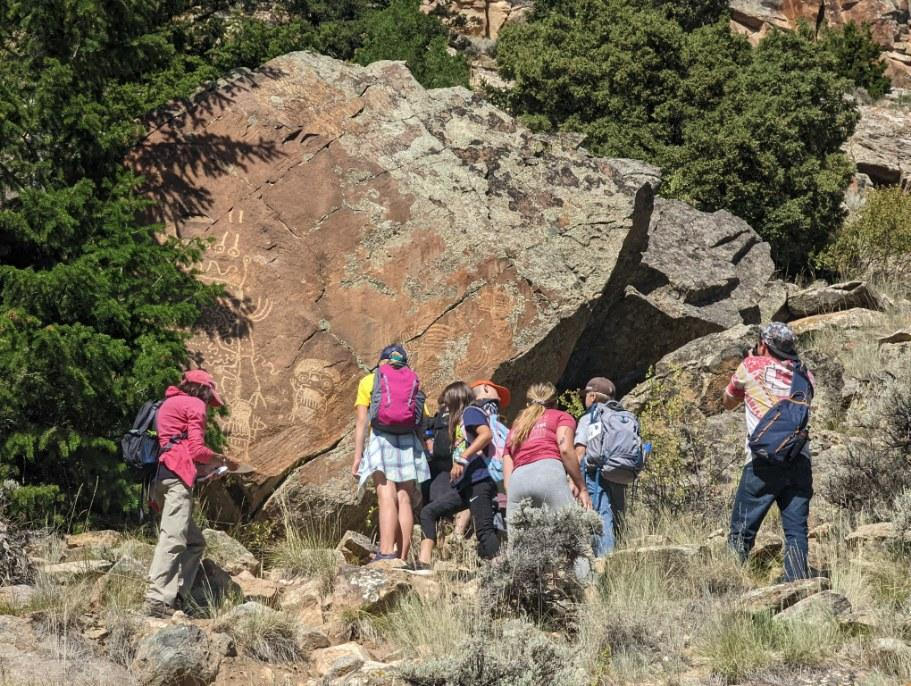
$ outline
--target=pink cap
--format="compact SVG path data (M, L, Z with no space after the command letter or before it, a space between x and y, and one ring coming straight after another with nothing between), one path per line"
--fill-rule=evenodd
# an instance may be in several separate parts
M212 390L212 395L210 399L209 404L215 407L221 406L224 404L216 389L216 384L214 378L206 371L202 369L193 369L185 371L182 378L184 382L194 383L207 386Z

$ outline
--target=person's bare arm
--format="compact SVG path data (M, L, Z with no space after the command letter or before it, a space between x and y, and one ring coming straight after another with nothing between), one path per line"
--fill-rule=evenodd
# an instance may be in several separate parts
M573 445L574 435L572 428L565 426L560 426L557 430L557 440L561 458L565 469L575 487L578 491L578 496L584 507L591 508L591 502L582 475L579 462Z
M585 455L586 450L586 446L584 445L577 444L575 447L576 458L580 465L582 462Z
M738 407L742 401L742 399L731 395L726 389L723 393L722 404L723 402L723 407L727 410L732 410Z
M514 464L511 455L507 454L503 457L504 480L504 490L508 491L510 478L514 469Z
M353 476L357 477L365 446L366 437L368 432L368 406L358 405L356 409L355 444L355 450L352 471Z
M488 425L476 426L476 439L463 451L463 455L468 456L473 456L485 448L492 440L492 432Z

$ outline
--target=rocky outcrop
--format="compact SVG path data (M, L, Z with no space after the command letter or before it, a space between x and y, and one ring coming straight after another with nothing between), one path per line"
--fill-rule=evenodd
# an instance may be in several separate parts
M812 595L829 589L830 583L828 579L819 577L782 583L749 591L742 596L740 600L741 607L748 612L754 613L779 612Z
M594 370L613 379L622 393L644 377L650 365L694 339L744 324L757 324L761 319L760 303L766 292L766 286L774 270L769 248L746 222L725 211L703 213L683 203L659 198L646 231L634 231L630 236L631 249L625 253L568 367L562 384L571 387L581 387Z
M845 150L854 161L860 174L866 175L876 185L899 185L907 189L911 186L911 109L899 102L908 96L908 90L893 93L877 103L860 106L861 118L853 134L845 146Z
M487 376L512 387L517 398L534 379L560 379L574 349L602 339L612 311L643 325L656 313L655 342L628 347L634 358L575 357L581 376L606 366L618 376L642 372L663 353L693 337L757 316L753 303L772 268L767 249L746 224L725 213L703 214L681 204L661 201L651 216L657 171L634 161L594 158L578 147L578 138L536 136L478 96L460 88L424 91L402 64L383 62L363 68L305 52L277 58L256 72L246 72L197 97L190 105L159 114L129 163L146 178L157 216L174 236L210 239L200 278L224 286L228 296L206 314L191 345L197 362L212 371L223 390L231 413L224 423L230 453L256 467L246 482L210 488L206 496L229 516L260 509L267 496L299 464L305 465L288 481L311 490L284 489L287 500L320 502L349 500L343 528L356 528L369 505L347 476L353 393L360 376L375 364L378 351L392 340L404 342L431 398L451 379ZM332 453L323 467L304 464Z
M869 24L874 38L884 49L883 59L887 66L887 72L897 86L911 83L911 25L909 21L909 8L906 0L731 0L731 25L734 30L746 35L752 42L756 42L773 28L794 29L802 20L811 27L838 26L853 22L859 25Z

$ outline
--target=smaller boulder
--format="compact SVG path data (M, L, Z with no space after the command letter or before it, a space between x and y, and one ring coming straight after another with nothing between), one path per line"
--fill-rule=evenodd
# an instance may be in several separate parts
M862 308L872 310L882 310L880 299L865 282L859 280L829 285L821 283L789 295L787 301L787 309L792 319L798 319L815 315L857 308Z
M321 626L325 620L323 609L324 594L319 579L313 579L305 581L296 582L283 588L278 601L279 607L284 611L294 614L304 624L310 626Z
M757 543L751 550L749 556L750 560L754 561L760 564L768 564L777 559L783 548L783 542L779 539L769 539Z
M328 648L332 644L327 635L321 631L314 629L302 629L298 635L298 647L301 653L308 655L317 650Z
M144 638L138 644L135 658L132 664L132 670L138 683L144 686L197 686L211 683L216 678L223 654L220 646L211 644L208 635L200 628L192 624L175 624L167 626Z
M882 313L867 309L854 308L836 312L814 315L792 321L790 325L795 334L799 337L803 337L809 334L827 330L842 331L853 329L863 329L882 326L887 319Z
M364 661L355 655L349 654L340 657L331 664L323 679L323 684L340 684L347 683L346 677L355 673L364 665Z
M366 564L379 549L368 537L361 533L348 530L344 535L336 548L344 557L345 561L351 564L360 565Z
M17 608L27 605L36 592L35 587L25 584L12 585L0 587L0 604L9 607Z
M312 667L315 673L321 677L326 676L337 664L341 666L345 664L352 666L357 662L357 666L345 673L349 673L355 671L368 661L372 661L372 657L364 647L354 642L349 642L343 644L313 651L311 658Z
M754 614L770 612L777 613L812 595L829 588L829 582L827 578L817 577L778 584L749 591L740 598L740 605L746 611Z
M845 540L849 543L858 544L874 542L881 543L896 541L902 536L893 522L878 522L859 526L846 536ZM903 537L905 541L911 540L911 533L906 533Z
M201 567L197 573L191 592L191 596L194 602L201 606L216 606L221 604L226 598L241 597L242 591L238 585L227 572L211 559L207 558L202 561Z
M223 531L214 529L206 529L202 531L206 542L206 555L213 560L230 575L237 575L244 571L256 574L260 566L258 560L239 542Z
M335 585L331 601L333 612L343 609L350 609L372 613L380 613L387 609L412 587L401 571L381 569L376 564L368 567L350 567L343 570L336 579Z
M280 590L278 584L268 579L254 577L249 571L244 571L231 577L234 582L238 585L243 595L245 601L254 601L270 606L276 603Z
M790 621L817 622L829 619L837 620L851 612L852 608L850 601L843 595L830 590L826 590L809 596L787 608L774 617L772 621Z
M112 561L106 560L85 560L42 565L39 569L42 574L56 582L61 583L67 583L81 577L103 574L109 570L113 565Z

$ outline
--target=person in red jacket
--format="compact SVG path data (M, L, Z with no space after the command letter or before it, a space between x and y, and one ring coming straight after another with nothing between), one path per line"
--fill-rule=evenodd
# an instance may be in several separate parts
M179 385L169 387L157 415L157 431L161 452L157 476L152 488L152 496L160 510L161 518L159 538L149 570L148 589L145 597L147 614L162 617L172 614L180 603L186 605L205 547L205 541L199 528L192 519L193 501L193 488L197 478L197 465L213 468L223 465L231 469L237 469L234 461L211 450L204 442L208 406L217 407L223 404L211 375L201 368L185 372Z

